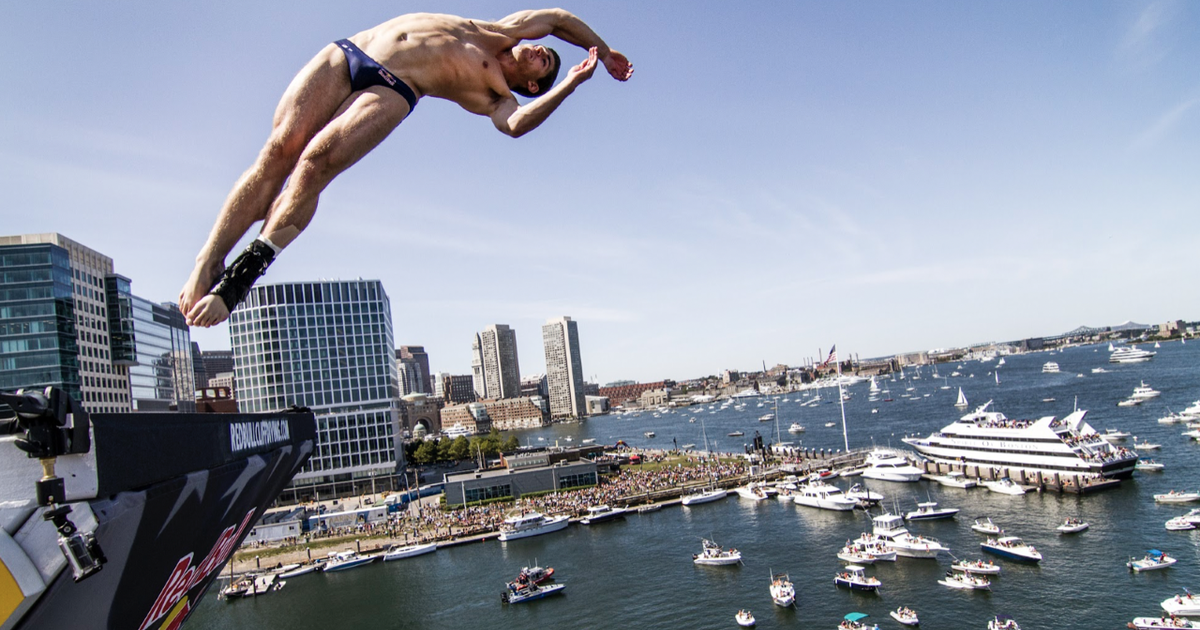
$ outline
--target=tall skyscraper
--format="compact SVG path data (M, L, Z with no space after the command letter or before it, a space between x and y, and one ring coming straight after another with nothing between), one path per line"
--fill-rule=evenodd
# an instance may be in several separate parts
M398 359L402 386L401 391L402 395L414 393L424 393L429 394L433 393L432 377L429 367L429 357L422 346L406 346L399 347L396 355Z
M56 233L0 236L0 339L0 389L59 387L81 402L88 412L127 412L131 410L128 367L135 363L128 279L113 274L113 259Z
M373 478L394 474L404 458L399 439L399 388L390 302L380 282L359 280L259 285L251 290L230 316L231 343L237 384L238 407L241 412L280 411L295 405L307 406L316 414L318 425L318 450L292 482L293 489L314 488L322 495L370 490Z
M577 324L569 317L552 318L542 327L551 418L579 418L586 415L583 372L581 363Z
M473 357L472 365L476 395L481 399L497 399L520 397L520 378L515 331L508 326L498 324L489 326L483 331L476 334L472 346Z

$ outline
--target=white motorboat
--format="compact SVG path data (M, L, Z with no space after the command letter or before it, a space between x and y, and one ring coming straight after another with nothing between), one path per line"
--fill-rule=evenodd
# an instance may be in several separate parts
M949 487L954 487L964 489L969 489L978 486L976 481L967 477L961 472L953 471L943 475L931 475L930 478L941 485Z
M842 561L852 564L861 565L869 565L874 564L877 559L874 554L870 553L852 544L844 547L837 554L837 558ZM891 552L893 561L895 556L894 552Z
M834 581L835 585L842 587L849 588L853 590L876 591L881 585L881 581L877 578L873 576L866 576L864 567L857 565L848 565L840 572L835 574Z
M323 567L324 562L311 562L311 563L291 565L287 565L280 570L279 579L290 579L318 571ZM288 568L289 566L294 568Z
M1142 381L1140 385L1136 387L1134 391L1130 396L1131 399L1148 400L1160 396L1161 392L1155 390Z
M1176 517L1166 521L1165 528L1169 531L1187 531L1196 529L1197 525L1184 517Z
M1144 472L1161 472L1165 466L1160 462L1148 459L1146 460L1139 460L1135 467L1136 470Z
M379 556L364 556L352 550L329 553L329 560L324 564L323 572L328 573L356 568L374 562Z
M872 506L877 504L885 498L881 493L874 492L869 490L859 483L855 483L846 491L845 496L855 501L861 506ZM843 471L842 476L847 476Z
M993 492L1004 494L1017 496L1024 495L1026 492L1024 488L1009 478L1005 477L998 480L983 481L983 485Z
M738 564L741 560L741 555L739 551L732 548L728 549L724 549L716 543L707 539L703 539L702 544L703 546L701 554L693 554L693 560L695 564L713 566Z
M1194 492L1180 492L1172 490L1167 493L1157 494L1153 495L1155 501L1161 503L1184 503L1200 501L1200 493Z
M643 514L650 513L658 511L662 509L662 503L651 503L639 506L637 510L639 514Z
M776 488L769 486L762 482L751 482L744 486L740 486L734 490L740 497L754 501L758 501L765 500L777 493Z
M962 572L950 571L937 583L953 588L963 590L973 590L990 589L990 581L985 577L975 575L968 571Z
M1006 536L998 539L990 538L981 544L982 550L1008 559L1031 562L1039 562L1043 557L1041 553L1018 537L1012 536Z
M728 493L725 489L717 488L711 488L683 496L681 500L682 505L689 506L711 502L726 498Z
M794 586L787 574L773 574L769 589L773 602L777 605L783 607L789 607L793 605L795 601L795 593Z
M1077 410L1060 419L1050 416L1027 420L1008 419L1003 413L988 410L991 401L925 437L904 437L903 441L914 448L924 457L936 463L954 467L967 466L1008 469L1009 474L1024 473L1096 475L1119 479L1130 477L1137 460L1137 454L1103 440L1085 420L1087 410Z
M1130 433L1128 432L1110 428L1105 430L1100 436L1107 441L1112 442L1120 441L1130 437Z
M775 420L775 415L772 413L766 413L759 417L759 422L769 422Z
M1113 349L1109 361L1112 363L1132 363L1148 361L1155 356L1155 352L1140 349L1133 345Z
M988 622L988 630L1021 630L1015 619L1008 615L1004 614L997 614L993 619Z
M1164 615L1157 617L1136 617L1130 622L1129 627L1139 630L1157 630L1200 629L1200 621L1192 621L1181 617Z
M1110 371L1102 367L1091 368L1091 373L1098 374L1107 373Z
M1004 531L990 519L990 517L975 518L975 520L971 527L971 529L977 532L988 535L999 535Z
M413 557L437 551L437 543L426 543L427 544L404 545L392 545L385 553L383 557L384 562Z
M562 592L566 585L560 583L540 585L531 582L523 584L510 583L507 589L502 595L502 600L504 603L513 604L539 599Z
M644 432L644 437L648 438L652 438L656 437L656 433L653 431L648 431Z
M1146 441L1138 442L1136 436L1134 436L1134 449L1144 451L1157 450L1161 448L1161 444L1148 442Z
M799 487L793 497L794 502L798 505L837 511L851 511L858 505L857 501L846 496L840 488L817 481Z
M1078 518L1072 517L1068 517L1063 523L1056 527L1056 530L1060 533L1064 534L1079 533L1084 531L1091 527L1089 523L1085 522Z
M948 548L935 539L911 534L903 525L903 520L901 516L892 514L883 514L873 518L873 534L884 542L900 556L914 558L935 559L940 552L949 552Z
M1060 373L1060 366L1055 362L1046 362L1042 368L1042 373Z
M918 615L915 610L912 609L905 606L901 606L889 614L900 624L908 626L915 626L920 624Z
M550 533L564 529L569 525L569 518L566 514L552 517L545 516L535 511L506 518L500 528L499 541L508 541Z
M745 435L744 431L736 430L732 432L730 432L726 435L729 437L740 437Z
M922 469L913 465L905 458L892 452L875 450L868 454L865 462L866 467L863 471L862 476L869 479L898 482L914 482L919 480L924 473Z
M918 503L918 510L910 511L904 515L905 520L911 521L916 520L931 520L946 519L955 517L960 510L956 508L938 508L938 502L927 501Z
M805 432L805 427L798 423L793 423L788 427L788 432L793 434L797 433L801 433Z
M1186 590L1184 595L1176 595L1163 601L1160 606L1168 613L1173 615L1188 616L1200 616L1200 598Z
M744 627L752 627L756 625L756 620L750 611L744 609L735 614L735 620L738 625Z
M871 533L862 533L859 538L849 542L847 547L852 548L858 557L867 556L871 561L857 562L854 564L872 564L876 561L895 562L897 557L896 551L889 545L888 541ZM845 558L839 554L839 560L854 556L848 554ZM843 551L847 550L844 546Z
M955 562L951 565L951 569L955 571L969 572L974 574L989 575L995 575L1001 573L1001 566L992 562L993 561L980 559L974 561L960 560Z
M587 515L580 520L581 524L587 525L591 525L624 518L628 509L621 507L611 507L607 505L600 505L598 506L590 506L587 510Z
M1141 559L1130 558L1126 565L1129 569L1135 572L1139 572L1156 570L1168 568L1177 562L1176 558L1170 556L1164 552L1156 549L1152 549L1147 551L1146 555Z
M836 424L835 422L827 422L823 425L827 428L833 427L837 425Z

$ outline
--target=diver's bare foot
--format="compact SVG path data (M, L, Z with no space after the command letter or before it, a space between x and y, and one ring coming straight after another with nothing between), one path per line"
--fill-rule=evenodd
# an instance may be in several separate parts
M215 264L207 265L197 264L180 293L179 300L179 310L186 316L193 308L212 288L216 283L217 279L224 271L224 263L219 261Z
M186 315L188 326L210 327L225 321L229 316L229 311L221 297L209 294L202 297Z

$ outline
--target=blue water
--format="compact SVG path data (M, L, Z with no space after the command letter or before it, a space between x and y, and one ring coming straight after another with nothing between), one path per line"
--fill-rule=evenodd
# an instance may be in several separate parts
M740 607L754 611L760 628L835 628L842 616L851 611L867 612L883 628L901 628L887 613L903 603L919 611L923 628L982 629L994 613L1009 612L1027 630L1121 628L1135 616L1160 614L1159 602L1185 588L1200 589L1200 533L1165 531L1163 522L1188 508L1156 505L1151 495L1173 489L1200 490L1199 445L1180 435L1183 425L1160 425L1155 420L1200 398L1200 342L1164 344L1148 364L1109 365L1106 345L1008 357L996 385L993 363L963 362L960 377L934 380L926 367L919 380L881 381L896 401L870 403L865 383L854 386L846 411L850 446L900 445L903 434L933 432L962 413L952 406L960 385L973 406L988 400L1012 419L1068 414L1078 403L1096 429L1119 428L1163 446L1151 456L1167 465L1164 473L1139 474L1116 489L1088 496L1031 493L1022 497L920 484L869 483L904 511L929 497L945 506L962 508L957 520L913 524L912 531L940 539L959 558L980 558L981 536L968 529L974 517L985 515L1036 546L1046 557L1038 566L1004 561L990 591L956 591L937 584L952 559L944 554L938 561L906 559L867 568L884 583L878 595L845 591L832 586L840 545L870 527L863 515L820 511L771 500L754 504L737 498L690 508L675 507L592 528L574 525L561 533L506 543L492 541L445 549L426 556L329 575L313 574L289 580L285 590L256 600L220 602L212 589L186 627L192 629L488 628L493 629L635 627L644 629L737 628L732 617ZM694 407L666 415L612 416L520 433L522 442L541 444L592 437L605 444L622 439L634 446L671 447L672 442L703 444L702 428L721 451L740 451L758 430L772 441L776 426L757 419L775 407L750 398L744 412ZM804 447L834 449L843 447L838 404L801 407L792 393L778 408L783 441L799 439ZM555 568L566 595L513 607L499 603L504 582L535 561ZM690 561L705 536L743 551L743 567L697 567ZM785 610L772 605L767 588L770 572L789 572L797 589L797 607ZM1174 568L1134 575L1123 563L1153 547L1180 558ZM1116 407L1143 379L1163 396L1135 408ZM1092 528L1081 535L1059 536L1053 529L1069 515L1089 521ZM1042 363L1053 360L1062 366L1059 374L1041 374ZM806 425L806 433L790 437L785 430L793 421ZM942 365L938 371L946 378L958 364ZM836 390L825 389L822 398L836 400ZM914 386L915 401L899 397ZM725 435L736 429L747 433L740 439ZM1091 374L1100 365L1112 372Z

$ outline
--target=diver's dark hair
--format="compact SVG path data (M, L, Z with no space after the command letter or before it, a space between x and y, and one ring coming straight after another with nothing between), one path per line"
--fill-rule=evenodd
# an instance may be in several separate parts
M553 62L552 70L543 77L537 81L538 89L538 93L532 93L527 90L524 85L511 88L513 92L528 98L533 98L540 96L553 87L561 66L561 60L559 55L553 48L545 47L550 52Z

